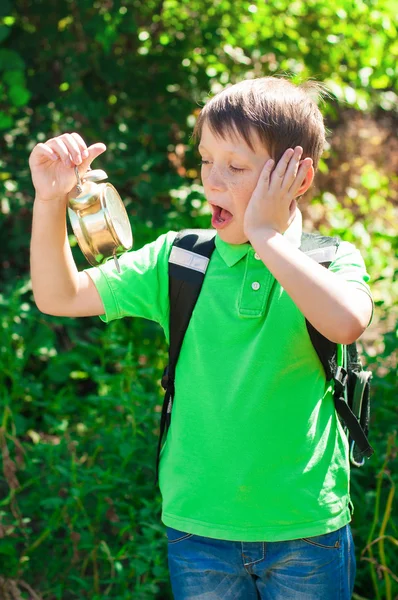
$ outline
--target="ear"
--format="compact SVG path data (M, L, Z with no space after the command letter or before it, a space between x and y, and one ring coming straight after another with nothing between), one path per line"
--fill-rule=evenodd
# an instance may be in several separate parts
M303 195L309 188L311 185L313 181L315 174L314 169L312 164L310 168L307 172L305 178L295 196L295 197ZM301 164L304 161L300 161L300 166Z

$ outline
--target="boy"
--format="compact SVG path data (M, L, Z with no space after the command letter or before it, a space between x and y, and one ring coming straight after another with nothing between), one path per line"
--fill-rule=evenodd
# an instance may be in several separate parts
M307 333L305 318L330 341L346 345L359 338L371 319L372 306L363 259L351 244L342 242L329 269L322 267L299 250L302 228L297 200L311 185L325 139L323 119L308 91L316 85L296 86L286 80L272 77L245 81L223 90L207 103L200 115L193 134L200 142L203 186L212 211L212 225L217 230L216 245L184 340L176 371L175 392L171 425L161 452L159 483L163 501L162 520L167 527L169 568L175 600L348 599L353 594L355 559L350 528L348 444L334 409L332 391ZM74 163L82 173L105 148L101 143L88 148L77 132L53 138L34 148L29 160L36 193L33 224L31 261L33 289L38 307L48 314L70 316L100 315L104 322L125 316L139 316L159 322L168 338L168 260L176 233L171 231L139 250L120 257L121 273L116 272L112 261L78 274L66 238L65 215L66 193L75 185Z

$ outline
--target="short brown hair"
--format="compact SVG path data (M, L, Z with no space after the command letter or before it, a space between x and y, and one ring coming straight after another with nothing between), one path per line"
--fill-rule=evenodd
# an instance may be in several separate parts
M325 91L322 85L311 80L297 85L282 77L264 77L255 79L245 80L224 89L208 101L199 114L193 133L193 140L198 141L201 136L203 125L206 122L214 135L224 137L228 135L240 134L253 151L253 131L254 129L272 157L277 163L287 148L293 148L298 145L303 147L303 158L312 157L315 171L325 143L325 128L322 115L316 103Z

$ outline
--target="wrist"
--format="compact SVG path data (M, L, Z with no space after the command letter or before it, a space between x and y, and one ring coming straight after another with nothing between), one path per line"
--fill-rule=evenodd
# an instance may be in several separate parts
M66 208L67 203L68 199L67 195L61 196L55 196L50 198L44 197L38 194L35 195L34 204L37 205L44 205L48 208L51 207L58 208L63 207L61 208Z
M249 242L253 245L254 243L263 242L265 243L277 237L283 235L278 231L270 227L266 227L253 227L245 231L245 233L248 238Z

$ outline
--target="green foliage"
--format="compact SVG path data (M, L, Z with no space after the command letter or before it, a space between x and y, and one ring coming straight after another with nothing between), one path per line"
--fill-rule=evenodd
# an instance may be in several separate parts
M154 486L155 436L161 399L158 386L160 367L164 353L159 337L148 325L137 322L128 327L118 321L107 328L89 327L82 336L78 321L43 318L34 307L27 311L29 292L21 288L12 298L2 301L6 316L2 321L1 347L9 349L4 357L5 367L0 389L3 409L3 420L0 435L5 476L0 512L3 537L0 542L2 572L15 580L23 580L25 573L36 573L35 586L55 598L94 598L93 593L112 598L129 598L133 589L140 598L164 597L168 589L164 529L160 522L160 505ZM133 345L133 339L140 340L139 347ZM43 557L54 557L43 562Z
M2 238L0 316L0 442L3 476L0 480L0 597L62 599L163 599L171 597L168 580L165 535L160 520L161 501L153 483L161 394L159 382L167 354L161 330L151 322L124 320L105 326L96 319L62 319L39 314L32 296L28 267L33 190L27 160L33 145L66 131L78 131L88 143L103 141L108 149L96 165L105 169L122 196L132 221L136 248L167 229L210 225L199 177L198 157L190 138L196 115L209 94L245 77L288 73L296 82L309 77L325 82L332 94L323 107L331 133L313 194L302 207L307 224L327 234L337 234L359 246L368 266L376 305L372 326L362 340L363 357L373 372L373 403L372 442L377 452L362 470L353 471L352 492L355 509L353 524L358 564L356 599L393 599L397 568L397 532L393 517L393 498L397 482L395 437L395 340L397 289L393 286L396 253L397 143L391 132L396 125L398 51L395 4L390 0L306 0L265 2L192 0L118 0L96 3L87 1L61 3L2 0L0 7L0 234ZM80 269L87 266L71 235L75 259Z

